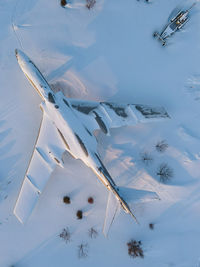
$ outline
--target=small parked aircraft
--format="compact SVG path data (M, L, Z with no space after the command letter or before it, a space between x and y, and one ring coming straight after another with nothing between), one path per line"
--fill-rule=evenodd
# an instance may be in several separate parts
M162 46L165 46L166 44L166 39L170 37L172 35L177 31L181 29L188 21L190 17L189 18L189 14L191 10L196 4L196 1L190 8L183 10L185 9L179 9L177 12L177 8L172 12L173 16L171 15L170 14L169 20L167 24L161 32L162 33L155 32L153 33L153 37L157 37L160 42L161 40Z

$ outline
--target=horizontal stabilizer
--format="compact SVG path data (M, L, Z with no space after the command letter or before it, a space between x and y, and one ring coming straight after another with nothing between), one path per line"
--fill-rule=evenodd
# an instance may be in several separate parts
M139 190L131 188L122 187L118 187L120 194L125 200L126 202L130 204L133 203L142 203L154 200L158 200L160 199L158 195L154 192L153 191Z
M107 206L106 210L106 214L104 222L103 231L104 235L107 236L111 226L118 211L120 206L119 202L116 198L114 194L110 191L109 192Z

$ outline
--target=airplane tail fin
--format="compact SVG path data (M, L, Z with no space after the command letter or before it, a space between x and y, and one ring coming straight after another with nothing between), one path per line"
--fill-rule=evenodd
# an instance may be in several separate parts
M158 195L155 192L143 190L139 190L130 188L122 187L118 187L119 191L118 190L119 194L128 204L132 213L132 209L131 207L135 204L142 203L154 200L158 200L160 199ZM116 197L115 196L110 190L109 193L107 205L105 218L104 222L103 231L104 234L107 238L110 229L114 220L117 216L119 210L120 204Z

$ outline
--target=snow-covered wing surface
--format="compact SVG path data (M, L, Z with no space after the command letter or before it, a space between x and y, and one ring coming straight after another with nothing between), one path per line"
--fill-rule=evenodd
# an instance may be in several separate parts
M134 125L138 122L144 122L161 119L169 117L169 116L163 107L156 107L148 105L132 104L123 104L107 102L102 102L98 103L98 102L83 101L72 99L70 99L71 105L75 109L80 113L87 115L91 115L95 119L97 127L101 129L105 133L107 133L109 128L115 128L125 126L129 126Z
M21 222L23 223L27 220L31 213L37 201L53 171L57 163L62 166L62 156L65 149L63 142L58 133L57 129L44 113L35 146L22 186L14 209L14 213Z

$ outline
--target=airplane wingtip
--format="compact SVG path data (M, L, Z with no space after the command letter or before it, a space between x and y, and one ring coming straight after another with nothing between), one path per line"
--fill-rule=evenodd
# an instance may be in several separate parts
M134 220L139 226L140 224L135 215L131 212L130 213L130 214Z
M13 213L16 217L19 222L24 225L25 223L25 222L19 215L16 210L16 207L13 212Z

